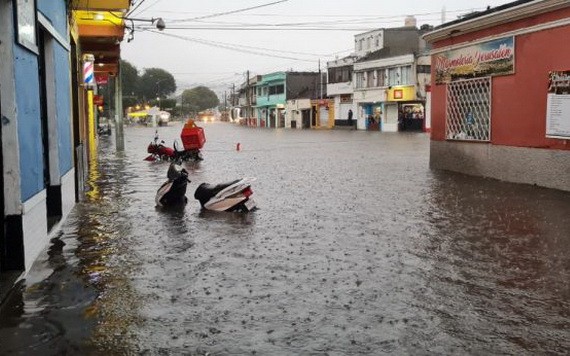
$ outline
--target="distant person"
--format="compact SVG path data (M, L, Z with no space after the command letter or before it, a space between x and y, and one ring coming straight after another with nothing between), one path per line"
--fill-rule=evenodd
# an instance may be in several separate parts
M353 128L353 111L350 109L349 108L348 115L348 123L349 127Z

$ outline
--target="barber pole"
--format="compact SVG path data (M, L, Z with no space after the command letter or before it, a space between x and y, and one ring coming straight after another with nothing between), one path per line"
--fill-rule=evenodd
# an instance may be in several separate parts
M93 85L94 83L94 66L93 62L85 62L83 66L84 84Z
M91 54L85 54L83 57L83 72L84 84L90 86L95 84L94 63L94 56Z

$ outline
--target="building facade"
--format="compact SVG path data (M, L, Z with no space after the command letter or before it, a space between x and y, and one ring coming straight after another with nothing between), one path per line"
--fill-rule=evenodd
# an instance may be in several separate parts
M570 191L570 46L559 46L570 39L570 2L561 0L521 0L473 14L440 26L424 36L433 45L432 64L431 108L432 132L430 154L431 167L514 182L532 184Z
M257 83L261 80L261 76L257 76L249 77L249 71L248 73L246 82L241 85L238 92L238 105L232 109L232 118L235 122L237 120L240 124L250 126L256 126L258 121L257 118L257 110L254 109L257 104L257 96L256 89Z
M90 52L89 60L85 61L82 42L88 33L97 34L98 51L109 50L101 39L107 35L91 28L83 28L79 20L86 15L76 16L76 11L93 10L95 5L102 5L103 12L123 6L122 10L129 9L130 1L82 1L48 0L24 1L0 0L0 102L0 139L1 185L0 275L23 276L49 242L49 233L58 223L64 220L84 191L84 183L88 157L95 158L89 152L96 149L96 131L94 125L93 87L85 81L84 70L94 78L97 52ZM112 27L112 32L121 36L112 38L113 44L124 35L124 26L117 24ZM0 293L13 282L12 278L1 278ZM106 68L103 63L98 68Z
M353 55L337 60L327 62L327 94L332 101L333 99L335 116L333 118L334 122L334 126L347 126L349 111L354 112L356 109L354 105L353 98L354 89L353 84L353 80L354 62L357 57Z
M430 59L425 41L421 39L422 30L418 30L414 17L407 17L405 27L379 29L355 35L355 51L353 55L339 60L328 62L328 77L327 92L334 101L334 124L340 126L348 125L348 112L351 110L358 129L392 132L407 130L423 131L428 129L425 124L425 112L426 90L430 82Z
M0 5L0 105L2 123L1 127L2 195L2 225L0 240L0 272L28 270L48 241L47 237L50 226L67 215L75 203L75 189L72 135L70 51L66 1L43 1L20 3L17 7L13 1L1 0Z
M309 99L322 97L326 97L326 90L324 90L323 74L316 72L278 72L262 75L256 86L256 96L257 126L263 127L278 128L286 127L286 110L287 100L300 99Z

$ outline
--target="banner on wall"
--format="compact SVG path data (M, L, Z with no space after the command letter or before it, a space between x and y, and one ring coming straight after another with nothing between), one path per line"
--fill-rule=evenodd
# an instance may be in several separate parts
M495 76L513 74L515 70L514 65L515 56L514 43L514 37L508 37L448 51L434 55L435 71L436 84L442 84L461 79L469 79L479 77Z
M553 71L549 73L549 81L547 99L546 135L546 137L566 139L570 139L570 70L565 71Z

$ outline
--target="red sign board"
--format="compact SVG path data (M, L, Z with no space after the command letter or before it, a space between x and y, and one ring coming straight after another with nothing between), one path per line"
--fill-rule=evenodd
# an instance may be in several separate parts
M403 99L403 90L401 89L395 89L393 93L394 93L394 99Z
M100 106L104 104L104 100L102 95L94 95L93 100L94 105Z
M95 77L96 83L100 85L104 85L108 84L108 74L106 73L95 73Z

